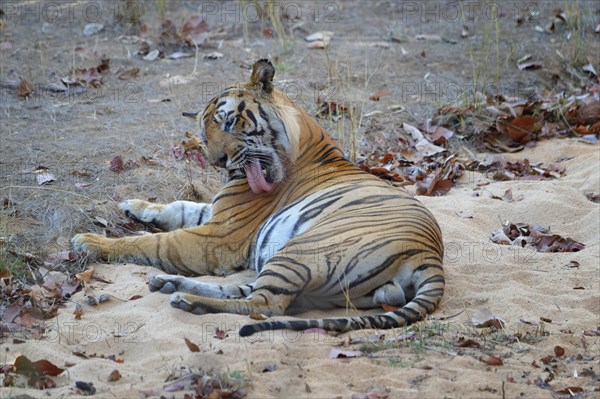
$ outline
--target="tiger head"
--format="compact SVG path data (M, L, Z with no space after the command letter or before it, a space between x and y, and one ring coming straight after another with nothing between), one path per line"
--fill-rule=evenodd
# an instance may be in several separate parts
M297 120L298 110L287 96L275 89L273 85L274 67L268 60L262 59L254 64L249 82L233 84L225 89L221 94L210 101L202 114L194 113L183 113L197 118L200 130L199 137L203 144L204 156L210 164L228 169L230 179L246 177L250 188L255 193L270 192L276 184L284 180L287 168L296 160L299 149L299 126Z

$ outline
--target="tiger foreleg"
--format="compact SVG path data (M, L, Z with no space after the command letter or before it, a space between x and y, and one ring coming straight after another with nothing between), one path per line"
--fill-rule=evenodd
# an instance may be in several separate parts
M251 294L254 284L248 284L239 286L230 284L226 285L212 284L199 281L181 276L171 275L159 275L151 278L149 282L149 288L151 292L159 291L165 294L171 294L175 292L187 293L200 296L223 299L236 299L245 298Z
M211 204L201 203L197 203L189 201L177 201L167 204L153 203L137 199L131 199L120 202L119 207L125 212L127 216L136 221L153 224L165 231L171 231L182 228L198 226L206 222L211 217Z
M110 262L119 261L155 266L169 273L191 276L206 275L226 275L230 274L243 265L247 258L248 246L235 246L221 237L216 237L215 230L208 225L203 225L192 228L180 229L172 232L111 238L96 234L87 233L75 235L71 241L74 249L79 253L86 254L91 257L104 259Z

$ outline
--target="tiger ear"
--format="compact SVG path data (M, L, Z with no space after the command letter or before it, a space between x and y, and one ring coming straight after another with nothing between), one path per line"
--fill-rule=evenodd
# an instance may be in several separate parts
M272 83L275 70L271 62L267 59L261 59L253 65L252 76L251 74L250 83L254 85L261 85L263 92L267 94L271 93L273 89L273 83Z

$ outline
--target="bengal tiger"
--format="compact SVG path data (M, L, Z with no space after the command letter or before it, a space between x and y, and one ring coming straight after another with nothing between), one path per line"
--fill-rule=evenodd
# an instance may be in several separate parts
M210 164L225 168L230 179L210 204L178 201L168 204L151 203L136 199L126 200L119 205L131 219L155 224L167 232L111 239L90 233L74 235L71 242L77 251L113 261L119 260L155 266L169 273L150 278L149 290L169 293L171 306L197 314L225 312L246 315L254 311L269 316L283 315L290 309L325 309L339 307L373 308L389 305L397 309L374 315L313 320L266 321L242 326L239 336L247 336L264 330L320 328L340 332L361 329L385 329L403 326L419 321L435 310L444 292L443 249L441 231L434 217L417 199L362 170L347 160L330 135L273 84L274 67L268 60L262 59L254 64L249 82L233 84L209 102L203 113L183 113L196 119L205 158ZM211 284L181 276L226 275L247 268L255 269L257 277L254 283L240 286Z

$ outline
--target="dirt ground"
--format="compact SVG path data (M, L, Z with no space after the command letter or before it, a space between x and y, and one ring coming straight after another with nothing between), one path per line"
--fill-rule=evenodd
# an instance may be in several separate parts
M600 6L595 1L553 2L413 2L375 1L289 2L275 6L275 19L268 17L262 2L147 1L140 4L121 1L64 2L3 2L0 32L0 198L7 199L0 210L2 266L13 267L14 254L30 253L41 259L70 248L69 240L75 233L118 230L126 220L116 205L126 198L209 201L222 183L220 172L177 158L173 151L194 127L180 112L200 110L225 84L248 79L251 64L259 58L271 58L276 69L275 83L314 115L323 99L346 105L354 114L350 117L319 119L357 162L373 151L397 147L402 123L418 124L433 116L441 105L470 100L478 92L532 98L546 90L576 92L584 78L579 65L589 62L600 71L600 34L593 31L600 21ZM114 283L93 282L87 291L73 295L39 337L3 333L0 364L11 364L18 355L48 360L69 370L54 379L57 386L44 392L21 386L0 388L2 397L81 397L74 381L94 382L97 397L185 397L194 387L169 392L162 387L187 374L225 375L249 397L345 397L472 397L597 397L600 393L600 337L582 333L600 330L600 215L598 204L585 199L583 192L600 192L598 146L567 138L544 141L510 157L552 162L565 158L566 177L550 181L493 182L484 189L500 195L509 188L525 197L514 204L471 195L484 175L474 172L463 176L445 197L419 197L437 216L445 238L447 290L443 303L432 319L402 331L363 331L334 337L318 334L275 334L248 341L236 336L237 327L250 321L246 316L226 315L192 316L171 308L163 295L148 293L146 283L156 270L134 265L94 265L96 272ZM548 226L587 245L580 253L540 254L490 244L489 234L507 219ZM161 20L168 19L179 29L194 15L203 17L209 29L198 48L160 36ZM51 88L63 78L73 79L77 68L96 68L104 57L110 59L109 70L99 73L99 86L59 94ZM470 316L484 306L506 321L504 330L473 329ZM139 52L145 40L166 55L179 51L190 53L190 58L146 60ZM310 49L305 36L320 31L334 32L327 49ZM579 24L548 30L558 7ZM84 301L88 294L107 292L117 298L93 308ZM331 348L361 352L358 358L329 359ZM521 71L515 66L526 57L543 63L543 68ZM479 155L471 142L455 138L452 145ZM82 34L88 23L103 23L103 29L90 36ZM297 318L347 313L342 309L336 312L308 311ZM27 98L19 94L23 78L35 89ZM40 186L40 165L56 180ZM478 348L457 346L461 338L477 340ZM189 352L184 337L201 346L199 352ZM106 382L112 369L120 370L121 380ZM227 282L252 279L252 273L229 277ZM122 157L125 170L115 172L116 156ZM503 359L503 365L485 363L490 355ZM216 327L228 332L225 340L213 336ZM78 303L84 310L80 321L72 317ZM379 101L368 100L376 92L383 93ZM20 264L23 276L33 267ZM556 354L556 345L566 349L563 356ZM98 356L115 355L122 363ZM576 259L580 267L564 267ZM126 72L139 67L135 78ZM401 335L391 345L384 340Z

